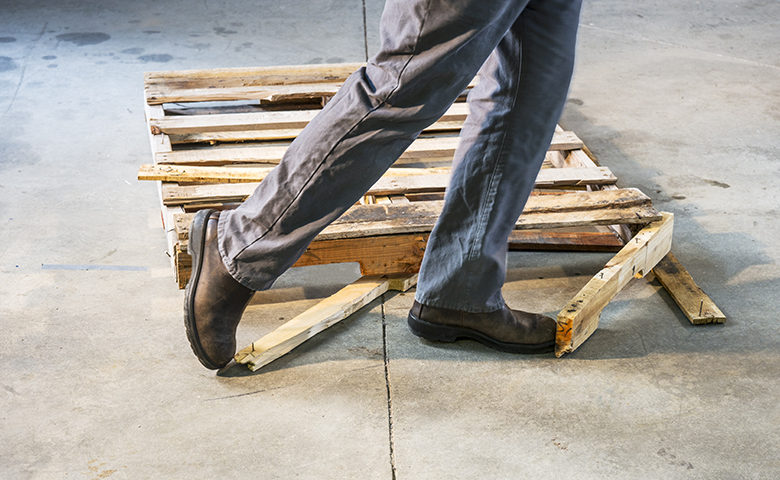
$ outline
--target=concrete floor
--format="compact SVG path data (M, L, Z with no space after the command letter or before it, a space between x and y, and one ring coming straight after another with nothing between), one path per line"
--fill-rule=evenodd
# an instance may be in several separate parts
M772 479L780 477L779 339L774 300L780 290L777 180L780 173L780 3L775 1L587 1L582 18L578 64L563 124L578 133L627 186L638 186L676 216L675 252L730 319L724 326L691 327L658 284L635 280L605 311L598 332L579 350L565 359L503 355L476 344L431 345L409 334L404 322L413 294L389 295L255 375L236 368L219 377L201 367L188 348L182 323L182 292L176 288L167 258L154 185L135 181L137 166L150 160L142 108L142 73L149 70L356 61L375 51L382 0L290 0L283 2L132 2L24 1L1 0L0 15L0 319L5 333L0 338L1 395L0 479L113 478L379 478ZM513 253L505 291L509 304L554 313L605 261L609 255ZM354 265L293 269L271 291L258 294L238 332L242 346L359 276Z

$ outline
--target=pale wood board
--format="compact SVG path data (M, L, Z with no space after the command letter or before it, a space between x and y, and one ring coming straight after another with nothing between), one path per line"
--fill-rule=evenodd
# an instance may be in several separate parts
M660 215L650 204L649 198L637 189L629 188L609 191L571 192L558 195L535 195L530 197L516 224L516 228L523 229L570 227L588 225L600 225L617 220L627 223L644 224L659 219ZM443 201L419 201L421 202L355 205L322 231L316 238L320 240L430 231L443 207ZM186 239L193 214L183 214L175 219L180 241Z
M178 272L177 263L176 250L178 241L175 223L175 215L184 213L182 206L165 206L163 199L163 192L161 182L157 182L157 190L161 205L161 222L166 238L167 253L175 272ZM150 130L148 133L151 150L153 157L161 153L171 152L172 146L169 137L164 134L153 134ZM144 113L147 121L152 118L159 118L165 115L162 106L145 104Z
M668 253L671 247L673 228L673 217L671 213L662 212L662 219L646 226L611 259L601 271L594 276L560 312L557 319L558 324L555 353L557 357L572 352L588 339L597 328L600 315L603 309L626 285L632 278L644 276Z
M391 289L405 291L416 284L417 274L394 278L383 276L365 276L340 290L253 343L235 354L236 363L246 364L253 372L284 355L310 338L348 317L386 292Z
M153 133L165 133L169 135L204 134L210 132L223 132L303 128L322 110L316 109L309 110L271 111L248 113L238 113L199 115L167 116L162 118L149 120L149 124ZM439 120L444 122L455 121L463 121L468 113L468 107L466 103L455 103L447 110Z
M228 68L201 70L185 70L161 72L150 72L145 74L145 96L147 104L156 104L180 102L199 102L221 100L253 100L284 101L333 96L347 78L366 64L360 63L344 63L338 64L299 65L243 68ZM473 87L478 79L473 79L467 88Z
M203 165L211 165L218 166L222 165L255 163L270 164L278 164L288 149L288 144L278 144L273 144L242 146L223 146L208 148L199 148L178 150L161 153L155 156L155 163L162 164ZM434 160L451 162L459 141L459 136L450 135L448 136L420 137L413 142L395 163L400 164ZM561 132L554 135L550 147L551 151L569 150L582 142L571 132Z
M393 170L382 177L367 191L365 195L407 194L425 192L443 192L449 184L450 174L447 168L437 169L429 168L406 168ZM174 183L164 183L163 188L163 203L167 205L183 205L213 202L241 202L258 187L257 181L247 183L227 183L190 185L180 186ZM608 184L617 180L607 167L594 168L578 168L544 169L539 172L535 182L535 187L547 187L576 186L594 184ZM169 172L165 171L163 178L173 178L167 176ZM144 175L153 175L148 170ZM260 174L267 174L265 170Z
M660 283L667 291L690 322L696 325L716 323L722 323L726 322L726 317L712 300L694 281L690 274L670 251L655 267L653 272Z

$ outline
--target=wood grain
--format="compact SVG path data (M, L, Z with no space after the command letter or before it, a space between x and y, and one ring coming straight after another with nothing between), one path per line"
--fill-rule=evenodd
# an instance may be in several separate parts
M726 322L726 317L712 300L695 282L690 274L670 251L655 267L653 272L660 283L667 291L690 322L696 325L716 323L722 323Z
M341 321L391 289L407 290L416 284L417 275L407 275L399 278L392 278L385 276L370 276L364 277L343 288L335 294L325 299L240 351L234 356L237 363L246 364L253 372L284 355L310 338Z
M257 172L257 179L250 176L229 177L230 180L241 180L242 183L227 183L188 185L181 186L174 183L164 183L162 197L164 205L190 205L202 203L229 202L241 202L255 190L259 183L251 180L261 180L269 171L264 169ZM436 192L444 192L449 183L450 176L448 168L429 168L402 168L392 169L388 172L367 191L365 195L391 195ZM608 184L617 180L606 166L593 169L542 169L535 180L535 187L559 187L598 184ZM180 171L164 166L148 167L144 166L142 172L145 178L158 178L167 182L172 180L187 181L200 180L209 181L224 180L221 172L215 171L213 176L202 170L193 171L191 167L182 167ZM239 174L246 175L246 172L238 171Z

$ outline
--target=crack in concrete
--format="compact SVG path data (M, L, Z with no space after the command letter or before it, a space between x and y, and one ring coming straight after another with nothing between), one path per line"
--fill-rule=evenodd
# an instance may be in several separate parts
M364 44L364 51L365 61L368 62L368 56L367 33L367 19L366 0L362 0L362 12L363 22Z
M14 104L24 79L27 65L30 56L35 47L46 31L49 22L45 22L37 37L33 40L25 53L19 79L12 95L10 101L2 115L5 116L10 111Z
M385 311L385 298L382 294L380 307L381 309L382 331L383 353L384 373L385 379L388 421L389 456L390 457L391 475L392 480L396 480L396 471L394 447L393 420L391 390L389 375L389 368L387 342L387 327Z

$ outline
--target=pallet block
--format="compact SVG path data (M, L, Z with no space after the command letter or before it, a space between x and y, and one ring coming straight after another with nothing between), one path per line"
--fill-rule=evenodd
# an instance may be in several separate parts
M154 163L140 167L138 179L158 182L162 221L177 282L182 289L190 276L191 259L187 252L188 228L194 212L204 208L231 209L242 203L280 160L295 137L338 90L341 84L360 64L317 65L200 70L148 73L145 77L145 110ZM595 330L601 310L634 274L653 271L693 323L723 322L725 318L671 254L662 260L671 245L672 216L654 210L649 198L636 189L618 188L616 175L599 163L575 133L557 127L535 188L509 239L510 248L531 250L620 251L558 315L557 356L573 351ZM358 262L364 277L293 321L284 329L241 351L237 359L257 369L333 323L387 290L413 287L428 237L441 209L443 194L449 180L451 162L468 109L463 96L415 140L386 174L370 188L362 200L317 236L295 266Z

